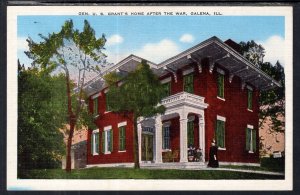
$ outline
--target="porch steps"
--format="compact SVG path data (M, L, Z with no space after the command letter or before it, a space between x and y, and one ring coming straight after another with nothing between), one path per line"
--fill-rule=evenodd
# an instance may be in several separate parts
M179 162L171 162L169 163L141 163L140 166L141 168L150 169L194 169L192 170L198 169L202 169L206 167L206 164L203 162L187 162L183 163Z

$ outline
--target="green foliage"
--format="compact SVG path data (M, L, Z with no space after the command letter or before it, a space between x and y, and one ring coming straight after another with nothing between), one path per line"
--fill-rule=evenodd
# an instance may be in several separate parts
M96 38L94 29L92 28L87 20L84 21L84 28L81 33L77 28L75 31L72 20L69 20L64 23L60 32L56 33L52 33L47 36L40 34L38 35L44 40L38 43L34 41L29 37L27 40L29 48L25 53L29 58L33 60L33 66L39 66L42 68L48 68L53 70L59 66L71 65L75 67L79 67L77 63L87 63L88 60L92 60L101 64L102 60L105 55L101 51L104 47L106 40L104 35L100 38ZM95 63L93 66L91 63L87 70L90 69L99 69L98 64Z
M79 128L83 125L91 125L93 119L83 101L85 97L83 87L85 84L85 80L88 72L101 72L99 65L104 66L106 63L105 56L102 52L106 41L104 34L101 38L96 38L95 32L86 19L84 22L83 32L76 29L74 29L73 20L67 20L64 24L59 32L48 34L49 36L39 35L43 41L39 42L35 42L29 37L27 40L29 48L29 51L25 52L28 57L33 60L32 66L39 68L43 71L55 74L62 71L65 76L64 89L62 92L66 93L64 101L67 100L67 104L63 107L66 112L68 117L62 117L67 124L68 122L70 128L65 131L69 134L67 148L67 163L66 170L71 172L71 142L75 128L75 127Z
M40 71L36 68L28 69L27 70L19 65L18 76L18 168L20 172L25 169L42 168L49 168L58 167L60 164L60 159L65 150L62 133L59 131L66 119L66 110L64 108L66 104L65 91L65 78L62 74L55 76L50 76L46 71Z
M104 74L104 79L106 82L108 86L110 86L114 85L119 81L121 81L122 77L117 73L114 71L109 73L105 75Z
M138 65L135 71L129 73L127 77L122 80L123 84L119 87L115 85L110 85L108 95L110 98L111 105L111 110L115 112L133 113L135 118L142 117L140 116L148 117L153 116L158 113L164 113L166 107L162 106L157 106L159 102L160 102L164 95L164 89L159 80L157 76L153 74L153 73L146 61L142 61L142 63Z
M285 168L285 158L281 157L283 158L262 158L261 161L261 167L268 170L273 171L277 171L284 172Z
M262 70L275 80L281 84L281 87L277 87L273 89L266 91L261 91L259 99L260 107L260 111L259 116L261 121L259 126L262 126L266 118L270 117L272 121L271 128L274 131L279 131L283 130L285 125L284 121L280 120L280 116L285 116L285 75L283 67L278 60L274 66L269 62L263 62L263 59L259 59L258 64L261 69ZM263 46L256 44L253 40L246 43L242 41L240 44L245 57L253 63L253 58L248 54L251 54L250 50L253 48L259 48L257 53L261 53L261 58L265 52Z

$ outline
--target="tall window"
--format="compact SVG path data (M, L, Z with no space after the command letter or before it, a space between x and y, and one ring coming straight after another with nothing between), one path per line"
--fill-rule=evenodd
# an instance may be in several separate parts
M248 89L248 94L247 92L248 96L247 94L248 98L247 97L248 101L246 102L248 102L247 105L248 110L252 110L253 108L253 103L252 105L253 97L253 91L250 89Z
M165 97L170 96L171 92L171 82L169 82L162 84L162 85L164 89L163 93L163 97Z
M125 135L126 137L125 131L126 133L126 126L122 126L120 127L119 128L119 151L125 151L125 142L126 138Z
M216 130L215 134L216 142L217 146L221 148L225 148L225 119L224 121L223 117L219 117L223 119L217 119L216 126Z
M224 98L224 75L220 73L218 73L217 81L218 85L218 97L223 98Z
M256 152L256 130L253 129L253 127L248 125L246 129L246 150L250 152Z
M163 129L163 149L170 149L170 126L164 126Z
M92 155L96 155L99 154L99 132L97 131L93 131L93 133L91 135L91 153Z
M93 114L96 115L98 114L98 98L97 96L94 100L93 98Z
M190 93L194 93L194 83L193 74L188 74L187 76L186 74L183 78L184 82L184 91Z
M111 105L110 98L107 92L106 94L106 111L110 111L111 110L111 106L109 105Z
M194 121L188 121L187 125L188 135L188 148L190 145L194 146Z
M104 130L102 133L102 152L105 154L109 153L113 151L113 133L112 129L108 129L110 130Z

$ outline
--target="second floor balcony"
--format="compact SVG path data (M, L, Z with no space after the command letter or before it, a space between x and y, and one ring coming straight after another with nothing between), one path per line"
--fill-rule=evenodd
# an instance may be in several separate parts
M197 95L186 92L182 92L175 94L162 99L161 104L165 106L168 109L177 108L175 107L183 106L187 106L202 110L207 108L208 104L207 104L204 102L205 98Z

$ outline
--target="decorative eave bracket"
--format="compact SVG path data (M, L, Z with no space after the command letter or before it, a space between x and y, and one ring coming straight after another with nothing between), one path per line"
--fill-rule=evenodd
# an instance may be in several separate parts
M242 81L241 88L243 91L246 85L246 82L244 81Z
M187 59L191 60L196 63L197 63L199 73L202 73L202 68L201 59L199 60L197 60L194 58L189 54L188 56L187 54Z
M174 70L169 67L165 66L163 69L171 73L172 73L172 74L174 78L176 84L177 82L177 78L176 71Z
M234 75L235 74L230 73L229 76L229 82L231 83L233 79Z

